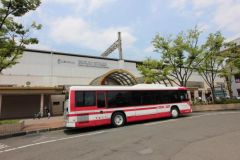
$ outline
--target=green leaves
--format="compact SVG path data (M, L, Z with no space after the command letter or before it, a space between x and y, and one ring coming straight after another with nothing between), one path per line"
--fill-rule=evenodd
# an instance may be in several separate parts
M159 33L155 36L152 42L156 52L160 54L160 59L156 60L148 59L143 62L143 64L138 66L138 70L142 73L146 83L162 82L166 85L169 84L173 84L181 86L186 86L189 79L193 72L198 72L212 91L213 97L215 101L214 89L215 87L215 80L217 76L221 76L226 78L227 83L230 95L231 93L231 77L235 74L240 72L240 47L235 44L237 43L224 43L225 38L222 36L221 32L211 33L208 36L205 42L201 45L199 43L199 38L201 33L196 26L186 32L181 32L174 37L170 35L166 37L161 36ZM223 47L225 48L223 52Z
M41 25L37 24L34 21L30 26L26 28L22 24L15 21L14 17L18 17L22 16L28 12L36 9L40 4L40 0L0 0L1 4L0 13L0 72L1 74L2 70L12 66L19 62L16 61L21 57L21 56L25 47L25 45L38 43L38 39L29 37L32 29L37 30L41 29Z
M170 35L167 38L163 37L159 34L156 35L152 42L153 45L155 49L155 53L156 52L160 54L161 61L160 59L159 63L169 62L167 64L167 69L168 75L163 75L166 77L174 83L181 86L186 86L188 80L193 71L194 67L197 63L197 59L201 51L201 47L198 46L198 41L200 34L200 30L199 32L196 26L194 29L189 30L185 33L186 32L181 32L174 37ZM159 73L162 77L163 72Z
M5 13L8 12L14 16L15 16L17 17L22 16L31 10L35 10L40 4L41 3L40 0L1 0L1 2L3 6L4 7L0 9L0 14L1 12Z
M160 83L162 81L166 86L169 82L169 80L168 75L167 77L169 71L169 67L164 64L163 62L151 59L146 59L148 60L143 61L143 64L137 66L138 70L140 71L143 76L145 84L146 83Z

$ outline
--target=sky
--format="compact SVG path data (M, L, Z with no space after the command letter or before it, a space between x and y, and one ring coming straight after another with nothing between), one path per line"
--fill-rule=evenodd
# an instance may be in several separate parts
M223 35L228 41L240 37L240 0L42 0L40 7L24 16L20 21L28 26L32 21L42 24L42 29L31 33L31 36L39 38L39 44L28 46L28 48L63 52L83 55L100 56L111 44L117 40L117 32L122 32L123 54L124 59L141 61L147 58L160 58L159 53L153 52L154 49L151 42L157 33L163 36L174 35L182 31L186 31L193 28L197 25L202 32L201 41L203 42L209 33L213 33L217 31L221 31ZM118 52L114 51L109 57L114 58L118 58Z

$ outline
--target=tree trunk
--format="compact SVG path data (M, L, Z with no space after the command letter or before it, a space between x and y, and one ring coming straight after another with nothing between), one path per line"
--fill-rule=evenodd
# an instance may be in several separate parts
M231 77L226 77L227 87L229 94L229 95L232 100L233 97L233 93L231 85L232 81Z
M212 98L212 102L215 103L216 102L216 98L214 90L214 86L211 86Z
M233 96L233 92L231 86L232 81L231 77L225 76L224 76L227 86L228 94L229 92L229 96L232 100Z

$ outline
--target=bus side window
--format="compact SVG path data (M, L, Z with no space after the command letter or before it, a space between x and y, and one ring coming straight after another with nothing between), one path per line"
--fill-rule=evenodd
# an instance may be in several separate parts
M103 92L98 92L97 103L98 108L104 108L105 106L105 93Z
M178 92L179 91L174 91L176 90L172 91L169 91L170 102L174 103L175 102L181 102Z
M91 106L95 106L96 100L96 92L94 91L76 91L75 94L75 106L78 107L84 107Z
M129 92L131 93L131 103L130 101L131 105L132 106L138 106L142 104L142 100L141 91L133 91Z
M133 92L127 91L109 91L107 95L107 103L109 108L120 107L124 107L133 105L132 104L132 100L131 93Z

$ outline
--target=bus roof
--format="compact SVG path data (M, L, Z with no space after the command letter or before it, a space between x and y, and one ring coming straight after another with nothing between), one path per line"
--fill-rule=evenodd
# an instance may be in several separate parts
M91 90L93 91L96 90L187 90L187 88L185 87L167 87L163 85L159 84L136 84L138 85L130 86L110 86L106 85L100 86L74 86L70 87L70 90L89 90L87 91Z

